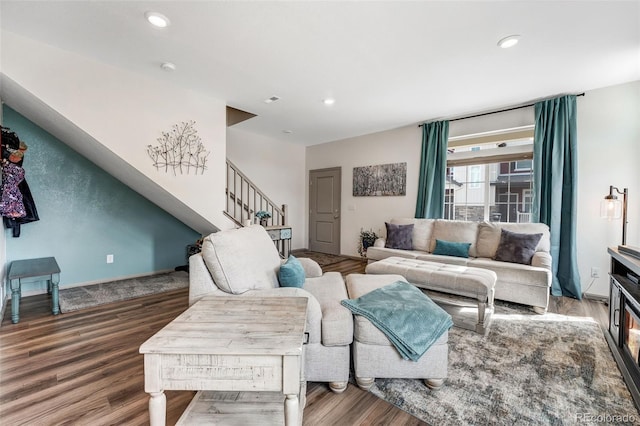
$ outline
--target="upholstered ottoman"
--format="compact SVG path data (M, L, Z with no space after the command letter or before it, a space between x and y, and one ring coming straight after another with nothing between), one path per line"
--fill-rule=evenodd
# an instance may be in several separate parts
M411 283L420 288L428 290L461 296L477 300L477 323L474 324L473 329L483 335L487 330L493 309L495 286L497 278L496 273L490 270L478 268L398 257L390 257L367 265L366 274L399 274ZM439 300L431 295L435 302L453 303L444 299ZM457 323L454 315L454 323L465 328L463 324Z
M428 388L435 389L441 386L447 376L448 350L448 332L444 333L417 361L404 360L397 350L385 335L366 318L355 314L354 327L354 340L352 344L352 351L356 382L360 388L367 390L372 386L376 378L404 378L423 379ZM347 290L350 299L355 299L376 289L398 281L406 281L401 275L379 275L349 274L346 279Z

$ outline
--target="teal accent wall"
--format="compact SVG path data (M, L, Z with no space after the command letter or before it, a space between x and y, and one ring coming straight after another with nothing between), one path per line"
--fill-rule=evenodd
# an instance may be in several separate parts
M14 238L9 229L5 229L7 265L13 260L54 256L61 268L60 286L113 279L156 272L187 264L186 246L195 242L200 235L98 167L93 163L9 107L3 106L3 125L16 133L28 146L24 159L25 178L31 190L41 220L22 225L20 237ZM34 283L23 286L23 293L45 290L45 283ZM106 264L107 254L114 254L114 263Z

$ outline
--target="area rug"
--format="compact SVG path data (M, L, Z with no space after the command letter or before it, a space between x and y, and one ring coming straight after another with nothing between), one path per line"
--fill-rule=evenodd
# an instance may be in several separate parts
M348 259L345 257L336 255L317 252L306 250L296 250L291 253L296 257L310 258L318 263L322 267L335 264L343 261Z
M188 273L180 271L135 278L70 288L59 290L59 301L61 312L65 313L73 311L134 298L188 287L189 283Z
M585 424L640 424L640 417L598 324L591 318L570 317L552 314L542 315L530 314L513 305L497 304L492 325L486 337L454 326L449 333L449 367L448 378L439 390L431 391L419 380L397 379L376 379L372 393L431 425L562 425Z

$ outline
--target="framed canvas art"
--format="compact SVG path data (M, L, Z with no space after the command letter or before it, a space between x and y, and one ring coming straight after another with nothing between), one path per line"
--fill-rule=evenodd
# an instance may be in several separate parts
M358 167L354 167L353 172L353 196L402 196L406 195L406 180L407 162L395 163Z

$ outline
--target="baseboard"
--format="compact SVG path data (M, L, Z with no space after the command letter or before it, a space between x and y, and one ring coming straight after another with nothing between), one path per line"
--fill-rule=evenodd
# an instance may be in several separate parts
M609 297L607 296L598 295L596 294L586 293L582 296L586 299L608 303L609 299Z
M117 277L90 281L77 283L67 284L60 286L60 290L68 288L87 286L109 282L131 279L144 277L154 275L165 273L174 272L174 269L168 269L166 270L162 270L151 272ZM44 289L40 289L25 291L22 292L21 298L37 295L44 294L48 293L45 287ZM3 313L5 308L7 304L7 300L10 299L10 292L9 292L5 301L3 308Z

